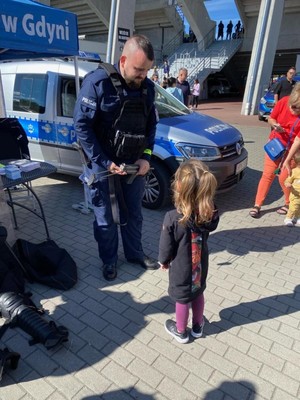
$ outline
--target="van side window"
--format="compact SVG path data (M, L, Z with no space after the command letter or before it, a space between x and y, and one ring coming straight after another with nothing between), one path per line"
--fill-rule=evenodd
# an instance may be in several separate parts
M41 114L45 113L47 83L48 79L47 74L17 74L15 81L13 99L13 110L16 111L32 112Z
M60 97L58 105L58 115L60 116L72 118L73 117L73 113L76 100L76 95L75 78L61 77L60 84Z

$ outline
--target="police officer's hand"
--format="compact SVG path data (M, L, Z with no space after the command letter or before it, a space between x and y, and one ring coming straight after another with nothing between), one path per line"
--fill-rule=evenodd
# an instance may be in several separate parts
M150 164L147 160L141 159L138 160L134 163L138 165L139 165L139 169L137 173L137 175L141 175L143 176L147 174L150 168Z
M112 162L108 168L109 172L111 172L113 174L126 175L127 173L121 169L121 167Z

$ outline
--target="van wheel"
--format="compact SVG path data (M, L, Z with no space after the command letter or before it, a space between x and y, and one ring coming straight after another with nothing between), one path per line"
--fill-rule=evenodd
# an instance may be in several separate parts
M146 182L144 195L143 199L142 204L145 208L152 209L156 209L164 207L170 203L170 174L165 167L161 163L156 160L151 160L151 166L152 168L146 176Z

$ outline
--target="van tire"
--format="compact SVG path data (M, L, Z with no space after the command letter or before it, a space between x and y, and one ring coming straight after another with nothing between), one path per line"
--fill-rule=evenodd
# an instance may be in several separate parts
M142 203L143 207L150 209L158 209L164 207L170 203L170 181L171 177L170 174L164 165L160 162L156 160L151 160L151 166L152 168L146 176L146 182L144 195Z

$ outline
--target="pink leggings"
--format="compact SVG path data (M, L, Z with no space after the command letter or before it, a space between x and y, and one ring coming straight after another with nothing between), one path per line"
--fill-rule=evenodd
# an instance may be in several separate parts
M196 299L195 299L190 303L184 304L183 304L176 302L176 325L178 332L183 332L186 330L188 322L189 312L189 306L191 303L192 310L192 325L198 324L196 323L202 324L203 319L204 307L204 296L202 292Z

